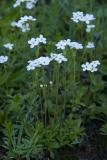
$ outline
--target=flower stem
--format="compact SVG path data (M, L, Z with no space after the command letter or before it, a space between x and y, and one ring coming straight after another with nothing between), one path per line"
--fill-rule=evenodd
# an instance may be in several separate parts
M76 60L76 54L77 53L73 52L73 92L74 90L73 95L73 106L75 103L75 95L76 91L75 93L76 89L75 91L76 87L76 74L75 76L76 70L76 62L75 64Z

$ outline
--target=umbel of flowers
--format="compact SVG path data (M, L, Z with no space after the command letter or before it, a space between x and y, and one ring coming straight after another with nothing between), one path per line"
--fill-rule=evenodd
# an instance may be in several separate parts
M46 66L50 64L50 62L54 60L55 61L59 63L59 64L63 62L63 61L66 62L67 60L66 56L65 58L64 55L61 53L57 54L55 53L51 53L51 56L49 57L45 56L47 57L40 57L34 60L29 60L28 62L27 69L28 71L33 70L36 68L43 66Z
M71 21L72 20L77 23L82 22L86 24L87 25L86 28L86 32L90 32L91 30L91 29L95 28L95 25L94 24L90 24L92 21L96 19L93 14L89 14L89 13L84 14L83 12L79 11L71 13L74 15L71 17Z
M38 0L16 0L16 1L13 6L15 8L19 6L23 3L25 3L25 5L27 9L31 9L35 7L35 3L36 4Z
M51 63L49 62L56 61L60 64L60 63L68 61L67 57L64 57L66 56L62 54L64 53L51 53L50 56L42 56L37 58L33 60L28 60L27 70L29 71L39 67L48 65ZM77 23L82 22L87 24L87 29L89 33L93 27L94 29L95 25L90 24L91 21L95 20L95 17L91 14L84 14L83 12L77 11L78 12L73 12L73 17L70 19ZM75 49L77 50L84 49L84 48L83 44L79 43L80 42L71 41L71 39L64 39L66 40L61 40L55 44L56 48L59 50L65 50L67 46L70 49ZM17 27L21 29L23 33L30 30L30 26L28 22L31 21L36 21L36 18L34 18L31 16L24 15L26 16L22 16L17 22L15 21L14 21L10 24L14 27ZM34 37L29 40L28 41L29 46L30 44L30 48L33 48L41 44L45 44L47 43L47 39L41 34L39 36L34 38ZM91 62L86 62L86 63L81 65L83 71L89 71L94 72L98 70L97 66L101 64L100 63L98 60L95 60ZM21 3L22 2L27 2L34 3L37 1L31 1L19 0L19 1L17 0L13 7L15 7L19 6ZM10 43L6 43L5 45L4 43L4 47L12 51L14 44ZM94 43L92 42L88 42L89 43L85 46L87 49L91 49L95 48ZM1 56L1 63L5 63L8 59L8 57L5 57Z
M18 22L14 21L12 22L11 25L12 27L16 27L21 29L23 33L24 32L29 31L30 30L30 26L28 22L31 21L36 21L36 18L31 17L33 16L28 16L26 15L22 17L17 21Z

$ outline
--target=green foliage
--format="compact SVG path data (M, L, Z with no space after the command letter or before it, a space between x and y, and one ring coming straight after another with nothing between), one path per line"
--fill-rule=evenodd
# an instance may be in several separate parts
M23 159L29 160L32 158L37 158L42 152L49 151L51 159L55 159L54 155L56 150L68 146L72 147L76 145L78 146L83 141L85 133L85 123L91 119L101 119L103 114L107 118L107 60L106 62L107 54L107 19L107 1L89 0L51 0L47 2L44 0L39 0L34 9L30 10L25 9L23 5L16 8L11 7L15 1L8 1L4 0L0 2L0 55L5 55L9 56L9 61L5 64L0 64L0 132L1 136L0 141L0 146L5 149L5 154L2 158L7 160L12 159L18 160ZM60 65L54 62L53 61L49 67L38 68L31 72L26 71L27 62L29 59L33 59L44 55L49 56L50 52L58 52L55 47L55 44L60 40L69 38L74 41L78 41L85 45L89 41L94 41L96 46L94 51L85 49L81 51L76 51L66 48L63 54L69 59L69 61ZM73 11L77 11L79 10L88 13L93 13L96 18L95 23L96 27L91 33L87 34L85 32L85 26L82 24L76 24L70 20ZM10 25L12 21L16 20L25 15L31 15L37 19L37 21L31 24L31 28L30 32L22 33L19 28L15 28ZM86 61L95 60L97 59L101 61L101 66L97 73L92 73L82 72L80 65ZM28 45L28 40L32 37L37 37L40 33L46 36L49 43L44 46L40 45L41 46L31 49ZM3 44L9 42L15 43L12 52L3 47ZM101 129L101 135L107 135L107 124L105 123ZM54 84L49 84L51 80ZM41 84L46 87L40 87Z

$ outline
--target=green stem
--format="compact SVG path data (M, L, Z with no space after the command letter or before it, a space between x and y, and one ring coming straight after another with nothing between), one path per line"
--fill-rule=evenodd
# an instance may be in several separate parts
M46 91L46 87L43 87L43 92L44 104L44 110L45 122L45 128L47 124L47 99L46 94L47 96ZM43 67L43 77L45 77L45 71Z
M55 66L57 67L56 70L56 107L58 107L58 96L59 84L59 64Z
M65 94L64 95L64 99L63 110L64 114L63 112L64 117L62 118L65 118L66 114L66 73L67 65L65 63L64 70L64 90ZM66 51L64 51L64 55L66 56Z
M40 57L39 56L39 49L40 49L38 44L36 52L36 58Z
M20 17L24 16L23 15L22 3L20 6Z
M41 120L43 123L43 106L42 105L43 101L41 91L43 88L41 88L40 91L40 108L41 112L40 110L41 114L40 112L41 116Z
M75 98L76 84L76 54L77 53L73 52L73 91L74 89L73 96L73 104L75 104Z

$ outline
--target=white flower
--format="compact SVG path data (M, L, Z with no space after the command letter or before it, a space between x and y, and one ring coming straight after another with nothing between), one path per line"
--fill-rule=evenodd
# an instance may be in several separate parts
M87 63L81 65L81 67L83 68L83 72L84 71L90 70L90 68L89 70L90 66L89 62L85 62Z
M35 46L39 44L39 42L37 42L35 38L31 38L28 42L29 45L30 43L30 48L34 48Z
M8 61L8 56L0 56L0 63L4 63Z
M35 6L34 3L30 2L28 2L27 1L26 6L27 9L31 9Z
M9 43L7 43L3 45L4 47L10 49L8 50L12 50L14 45L15 44Z
M44 35L39 35L39 37L35 38L31 38L28 42L29 45L30 43L30 48L34 48L35 46L39 45L39 43L47 44L46 43L46 38L42 36Z
M100 63L97 59L96 61L93 61L89 63L90 62L86 62L86 63L81 65L81 66L84 72L85 71L96 72L98 70L97 67L97 66L101 64Z
M21 0L16 0L16 3L12 6L15 8L21 4Z
M32 9L34 7L38 0L16 0L16 1L13 5L14 9L15 8L21 5L21 3L25 2L27 10L28 9Z
M92 42L88 42L88 45L87 43L86 48L95 48L94 43Z
M77 42L71 42L69 45L70 48L79 49L83 49L83 45Z
M87 14L84 16L84 20L87 25L88 23L89 25L90 21L95 20L95 18L93 14Z
M60 40L56 45L57 49L62 49L63 50L68 46L71 48L79 49L83 49L83 48L82 44L81 44L77 42L71 42L71 40L69 39L65 40Z
M86 32L90 32L91 30L91 29L95 28L95 25L88 24L86 30Z
M71 18L74 22L78 23L79 21L83 21L83 16L84 18L83 12L77 11L78 12L73 12L73 17Z
M40 88L47 87L49 85L45 84L40 84Z
M29 65L28 63L27 68L28 71L33 70L36 68L43 66L45 66L49 65L50 61L51 63L51 58L47 57L41 57L37 58L38 59L28 61Z
M28 21L28 20L32 21L36 21L36 19L31 16L28 16L26 15L22 17L21 16L20 21L23 23Z
M102 64L98 61L100 60L95 60L97 61L92 61L93 64L96 65L96 66Z
M38 38L37 36L37 39L39 42L40 43L46 44L46 39L41 33Z
M61 49L64 50L66 46L66 41L64 40L59 41L56 45L57 49Z
M29 31L30 30L30 26L28 22L29 21L36 21L36 18L31 17L33 16L28 16L26 15L22 17L16 22L15 21L11 22L11 26L20 28L22 31L23 32Z
M51 53L50 55L52 60L54 60L56 58L58 54L54 53Z
M71 43L71 40L69 39L65 40L60 40L56 45L57 49L62 49L63 51L66 47L67 46Z
M27 68L28 71L33 70L37 67L40 67L41 66L38 61L37 59L33 60L28 61L29 65L28 63Z
M45 86L42 84L40 84L40 88L43 88Z
M25 32L30 30L30 26L29 23L27 23L23 25L22 28L22 32Z
M88 14L88 13L84 15L84 13L79 11L75 12L73 12L73 17L70 19L77 23L80 22L86 22L84 23L89 24L90 22L91 21L95 19L95 18L92 14Z
M66 62L67 60L66 56L65 58L64 55L62 53L58 54L54 53L51 53L51 59L57 61L59 64L63 62L63 61Z
M69 46L71 42L70 38L69 40L68 38L65 43L67 43L65 44Z
M43 66L48 65L49 65L49 64L51 61L52 60L48 57L41 57L39 58L38 59L39 63L41 64L39 65L45 65Z
M50 81L49 84L52 85L53 83L53 81Z

